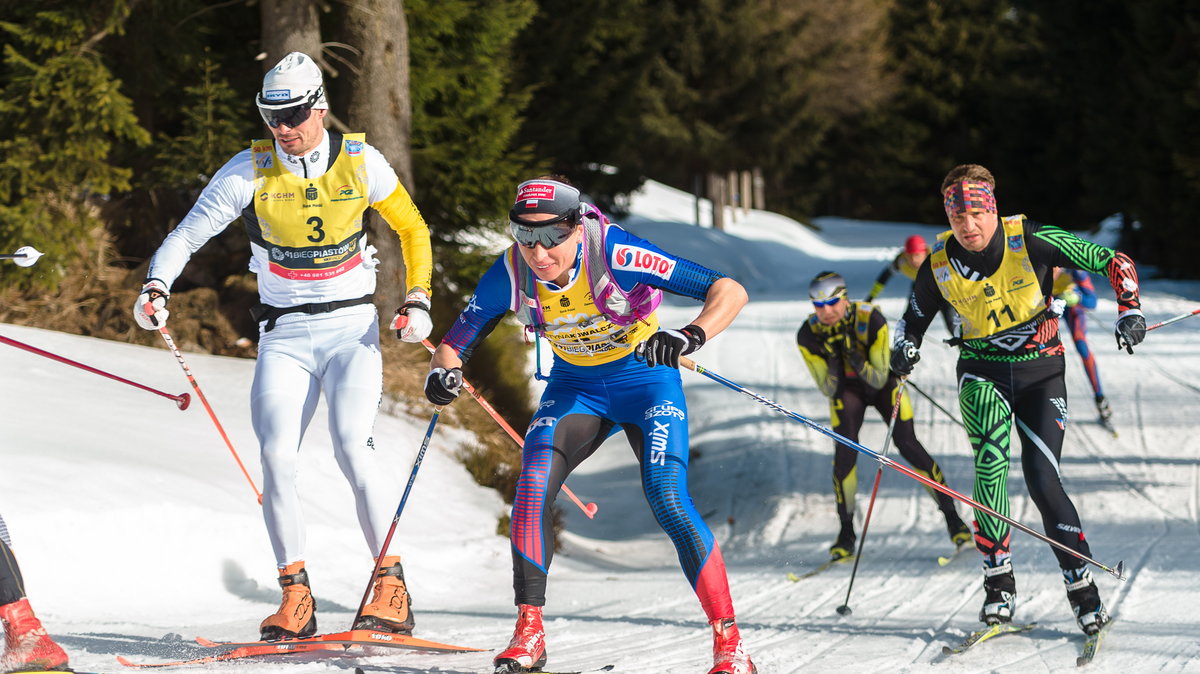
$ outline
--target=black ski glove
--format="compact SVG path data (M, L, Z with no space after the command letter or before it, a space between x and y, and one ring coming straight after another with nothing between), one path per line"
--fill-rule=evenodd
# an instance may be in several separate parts
M453 402L460 393L463 379L461 368L455 368L448 370L441 368L434 368L429 373L425 382L424 392L428 400L438 406L444 406Z
M704 330L692 323L678 330L659 330L643 343L642 354L648 367L663 365L678 369L680 357L691 353L699 349L706 341Z
M919 351L914 343L907 339L903 339L896 343L893 349L891 356L890 363L892 371L901 376L907 376L911 373L915 365L920 359Z
M1132 309L1121 313L1117 321L1115 333L1118 349L1125 348L1129 354L1133 353L1133 347L1141 343L1146 336L1146 323L1141 310Z

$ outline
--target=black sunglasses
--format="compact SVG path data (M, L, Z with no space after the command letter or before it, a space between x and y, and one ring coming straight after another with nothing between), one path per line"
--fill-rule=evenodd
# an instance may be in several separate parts
M551 219L545 220L530 220L519 214L515 208L510 211L510 232L514 239L521 245L528 248L533 248L539 243L548 249L562 244L573 232L576 226L581 220L581 213L579 207L574 207Z
M311 114L313 106L321 95L323 87L318 87L304 100L295 105L282 108L266 108L260 94L258 98L258 110L265 123L272 128L278 128L281 124L294 128L308 120Z

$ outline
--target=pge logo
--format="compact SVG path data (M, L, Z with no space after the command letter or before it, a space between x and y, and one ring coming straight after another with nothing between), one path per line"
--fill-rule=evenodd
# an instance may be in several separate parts
M676 265L676 261L647 250L631 246L618 246L613 252L613 269L651 273L664 279L670 278Z

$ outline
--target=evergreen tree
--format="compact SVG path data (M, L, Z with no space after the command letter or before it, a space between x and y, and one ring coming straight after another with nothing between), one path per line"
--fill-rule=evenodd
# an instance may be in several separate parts
M582 3L548 0L521 41L523 80L536 88L523 136L554 161L556 169L576 179L603 203L638 186L646 175L691 190L694 177L706 172L762 167L771 184L773 203L789 204L795 191L783 179L793 167L811 157L830 123L882 95L879 47L870 38L877 35L882 12L873 0L832 3L811 1L717 0L646 3L636 0L592 0ZM620 169L614 174L594 171L607 165Z
M516 134L530 95L514 82L513 42L537 9L533 0L405 0L409 26L411 69L413 168L417 204L429 224L434 246L435 338L455 318L495 254L494 235L507 225L507 214L517 184L540 171L530 148L516 144ZM504 324L484 342L468 366L467 375L492 390L491 403L518 425L526 423L530 415L525 350L512 348L522 342L514 327Z
M0 22L0 30L9 37L4 47L0 87L0 250L31 243L48 255L35 274L13 275L11 268L0 268L5 282L28 282L53 287L60 281L66 259L77 254L77 245L93 236L98 202L116 190L128 189L131 170L110 163L115 143L146 144L150 135L138 124L129 98L121 92L121 84L103 63L98 47L105 37L121 30L131 8L125 0L115 0L86 8L63 6L58 8L20 7L10 21Z

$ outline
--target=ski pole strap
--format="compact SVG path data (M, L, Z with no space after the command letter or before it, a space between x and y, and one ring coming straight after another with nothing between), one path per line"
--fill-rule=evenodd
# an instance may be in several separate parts
M371 303L373 299L373 294L368 294L355 299L318 303L312 303L283 308L276 307L262 303L256 305L249 310L255 323L267 322L263 332L270 332L275 326L278 319L285 315L293 313L318 314L331 312L337 309Z

